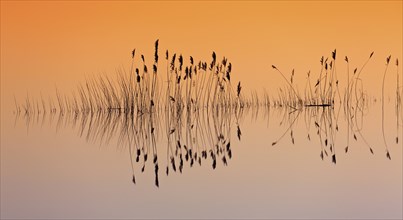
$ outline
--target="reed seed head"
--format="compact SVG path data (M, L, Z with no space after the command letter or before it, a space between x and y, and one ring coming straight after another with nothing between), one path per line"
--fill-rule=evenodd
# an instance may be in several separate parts
M132 52L132 58L134 58L135 54L135 49L133 49Z
M155 43L155 63L158 63L158 48L159 40L157 39Z
M237 96L239 97L240 96L241 88L242 88L239 80L237 87ZM239 127L238 125L238 129L239 131Z
M179 57L179 69L181 72L183 64L183 58L181 54Z
M389 55L386 60L387 64L389 64L391 57L391 55Z
M176 58L176 54L174 54L172 58L170 66L172 71L173 70L174 70Z
M153 66L153 71L156 75L157 71L157 67L155 63Z

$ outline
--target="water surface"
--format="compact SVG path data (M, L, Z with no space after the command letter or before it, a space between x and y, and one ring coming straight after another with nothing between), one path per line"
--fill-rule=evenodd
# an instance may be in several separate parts
M183 171L179 172L179 157L175 156L177 171L172 171L171 157L162 121L156 139L156 153L158 157L158 188L155 182L155 168L151 149L143 172L143 155L136 163L136 151L129 152L130 146L119 131L121 120L109 139L89 135L87 130L80 127L80 119L55 114L24 116L17 116L10 111L2 115L1 190L2 218L322 218L402 218L402 143L395 144L396 133L401 140L401 125L397 130L392 101L387 104L386 133L391 160L386 157L386 149L382 140L380 103L373 103L363 114L361 136L356 132L356 141L351 132L347 154L345 150L347 139L347 124L343 112L339 113L337 106L330 113L334 119L334 136L325 147L323 131L321 143L315 124L326 110L304 110L292 113L289 109L273 108L246 109L237 119L234 114L226 125L230 129L221 145L223 152L217 157L215 170L209 151L206 159L202 158L200 166L197 160L190 167L190 159L186 162L183 148ZM330 142L338 161L333 164ZM225 152L230 141L231 159ZM132 162L137 184L132 182ZM322 148L327 149L328 156L321 157ZM373 150L373 155L362 138L368 142ZM226 154L227 166L221 159ZM242 135L238 139L238 125ZM184 137L187 129L185 124L183 130ZM169 176L165 175L168 164ZM193 151L201 152L201 147ZM92 132L98 127L93 126Z

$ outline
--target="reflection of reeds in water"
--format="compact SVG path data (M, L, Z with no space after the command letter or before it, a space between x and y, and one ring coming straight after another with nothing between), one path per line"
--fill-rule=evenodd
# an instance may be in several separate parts
M290 81L285 76L276 66L272 66L282 77L287 82L288 86L284 89L279 89L279 98L273 101L275 107L286 107L286 113L289 120L288 125L284 133L272 143L273 146L283 139L289 131L292 144L295 142L293 132L293 127L300 115L301 111L305 111L305 116L310 115L305 121L308 131L307 139L311 140L310 126L314 125L317 130L316 134L318 135L321 146L321 151L320 155L322 159L330 154L327 152L330 151L333 163L336 163L335 143L336 135L339 129L338 125L340 106L337 115L334 112L336 98L338 98L344 109L344 115L347 122L347 144L344 150L347 154L350 146L350 135L356 141L361 140L372 154L374 154L373 149L365 138L362 132L364 122L364 115L369 101L363 88L363 82L360 76L374 53L372 52L360 69L355 68L350 78L349 59L346 55L345 59L347 66L347 85L344 89L344 96L341 95L336 69L336 50L333 50L331 59L322 57L320 61L321 65L319 76L313 89L311 82L311 73L309 70L303 98L293 85L294 71L292 71ZM386 66L384 77L382 91L382 130L387 159L391 159L385 135L384 120L384 85L387 68ZM401 114L399 109L401 104L399 83L397 84L396 107L397 115ZM397 121L397 132L399 132L399 115ZM389 64L390 56L387 60L387 65ZM397 72L397 81L399 81L399 76ZM315 120L311 121L311 117L315 117ZM398 134L396 138L396 143L398 143ZM398 60L396 64L398 67Z
M382 133L384 144L386 148L386 157L390 159L391 159L388 146L385 135L385 127L384 129L385 123L385 118L384 120L385 112L384 108L385 106L385 98L384 94L385 80L387 71L391 57L390 55L386 60L386 65L385 70L383 75L382 88L382 124Z
M182 173L187 165L190 168L197 164L200 166L207 161L214 170L220 164L226 166L232 157L231 139L232 125L236 124L236 132L239 139L241 138L241 131L239 121L242 116L243 109L236 111L228 108L210 112L194 110L177 112L171 111L169 116L157 112L150 114L146 114L136 117L130 114L125 114L121 112L102 112L67 113L63 114L55 112L48 114L52 117L57 117L56 122L57 129L63 126L71 126L78 131L79 137L84 137L87 141L105 144L114 144L109 141L117 138L117 145L126 148L129 152L132 174L132 179L133 183L137 183L135 171L144 172L151 163L155 174L155 185L159 187L159 175L160 163L158 150L162 149L155 144L166 135L167 142L163 141L158 143L167 143L166 150L166 158L165 172L167 176L172 172ZM28 125L34 123L38 123L37 117L45 120L47 114L41 113L23 115ZM52 123L52 118L48 118L49 122Z
M158 173L159 169L156 141L156 136L160 135L160 128L164 126L168 141L167 156L173 170L182 172L185 162L189 162L190 167L197 163L201 166L202 159L206 160L210 154L214 170L217 165L217 161L222 161L225 166L232 155L229 133L231 129L232 115L241 113L244 105L240 81L234 91L231 82L232 64L224 57L221 62L217 60L217 55L213 51L211 62L196 62L191 55L187 65L182 55L173 54L170 58L168 50L165 54L166 66L166 81L163 80L159 70L159 40L155 44L154 60L151 74L147 65L145 56L141 55L137 63L136 50L131 51L132 63L129 74L119 69L116 80L103 76L90 79L78 87L77 91L72 93L71 97L64 96L56 89L56 103L50 100L48 109L42 98L42 106L27 97L26 102L22 106L28 129L31 118L35 115L39 116L42 110L45 117L47 108L52 116L59 114L57 128L61 127L64 120L68 121L72 116L72 125L79 124L79 130L80 136L85 136L87 140L98 140L102 142L108 142L115 134L119 134L119 145L128 145L131 157L135 155L135 161L142 164L141 172L145 172L147 158L152 155L156 179L154 184L159 185ZM237 137L242 138L237 116ZM21 114L21 108L15 99L17 115ZM167 176L170 170L167 164L166 169ZM133 182L136 182L134 172L133 168ZM160 119L165 117L164 125Z
M187 66L182 55L169 56L169 51L165 52L166 68L166 82L161 79L158 69L159 57L158 52L159 40L155 44L154 62L152 66L152 73L149 72L144 55L140 55L140 68L135 66L136 50L132 51L132 65L129 74L119 70L117 79L113 80L106 76L90 79L78 88L71 98L62 95L56 90L57 105L49 101L49 109L52 115L58 114L57 128L70 121L73 125L78 125L80 136L84 136L89 141L98 141L102 143L108 143L114 136L118 134L118 146L129 146L129 152L133 173L132 181L136 183L134 167L139 164L143 173L146 169L147 162L150 157L154 167L155 177L155 185L159 187L159 166L157 148L157 139L162 135L161 131L165 132L167 139L167 163L165 171L168 176L170 170L182 173L185 165L194 166L197 162L200 166L203 160L211 159L211 165L214 170L220 162L225 166L232 157L232 152L230 139L231 125L235 118L237 126L237 138L241 139L241 131L238 120L243 108L242 88L239 81L235 93L231 85L231 78L232 64L224 57L220 63L214 51L212 55L212 60L209 64L201 61L197 64L191 55ZM28 97L24 106L25 116L27 123L31 121L32 116L40 112L40 106L35 106ZM20 107L15 100L17 112L21 112ZM43 105L43 113L47 108Z
M365 67L373 56L374 52L372 52L367 59L360 69L356 68L354 69L353 74L350 79L349 66L349 60L347 56L345 58L347 65L347 88L344 97L344 110L347 120L348 127L347 132L347 145L345 148L345 152L347 153L349 149L350 143L350 136L352 135L354 140L358 141L357 134L363 142L367 147L372 154L374 154L373 149L367 141L362 133L363 126L364 120L364 112L367 107L369 101L366 97L363 87L363 82L360 76L361 76ZM354 96L352 95L354 90Z
M403 116L401 112L401 97L402 95L400 86L399 73L399 62L397 58L395 63L396 65L396 102L395 106L396 114L396 144L400 143L399 142L399 131L400 123L402 123L403 124L400 120L400 118L403 118ZM403 80L403 77L402 78Z
M400 122L400 118L402 118L403 120L403 113L401 110L401 97L403 93L400 89L401 89L399 85L400 81L399 80L399 62L397 58L395 62L396 68L396 97L395 101L396 123L396 131L397 133L395 139L396 144L400 143L399 142L399 130L402 122ZM386 65L383 76L382 87L382 134L384 143L386 150L386 157L391 160L391 157L387 141L385 134L385 96L384 92L385 88L385 81L388 68L391 60L391 56L386 57Z
M235 122L237 139L241 140L242 133L240 126L244 112L250 112L255 121L262 112L269 123L271 107L284 114L279 126L284 124L288 127L271 145L276 145L289 134L291 143L295 144L294 126L303 114L307 131L307 137L310 142L316 135L320 145L320 158L330 157L332 162L336 164L336 145L340 112L344 112L344 118L347 123L347 144L343 151L348 154L351 136L356 141L362 141L371 153L375 153L361 132L364 126L364 113L368 107L368 99L363 88L363 82L360 77L366 65L373 56L373 51L359 70L356 67L350 77L350 60L346 55L347 73L346 88L341 88L338 80L336 68L336 50L332 51L331 58L320 58L321 65L317 80L313 81L314 74L308 71L304 92L299 92L295 80L295 73L293 69L289 80L277 66L272 66L286 82L287 86L279 89L277 97L265 93L261 96L251 91L250 96L244 95L240 81L234 89L231 83L232 64L225 57L219 62L214 51L210 63L197 61L190 55L188 65L182 55L170 54L168 49L165 53L166 73L163 77L159 68L159 40L155 44L154 60L152 64L152 74L149 70L144 55L137 59L135 50L132 51L132 63L129 73L119 69L116 80L105 76L89 79L76 90L70 97L63 95L56 89L56 102L51 99L46 103L41 94L41 101L35 101L27 96L25 103L21 105L15 100L17 116L23 113L28 128L35 119L37 124L42 114L42 125L47 116L51 122L58 114L56 129L71 124L79 129L79 134L89 141L98 141L106 144L117 135L119 146L128 146L133 175L132 180L136 184L136 168L140 168L140 172L145 172L148 163L153 163L155 178L155 185L159 186L159 163L157 141L166 136L166 161L165 172L168 176L172 171L182 173L185 165L192 167L196 164L202 165L202 161L209 161L214 170L219 162L226 166L232 157L231 140L231 128ZM396 110L397 114L397 132L399 132L399 115L401 111L401 100L399 84L397 84ZM391 159L384 132L384 87L382 93L382 130L388 158ZM340 104L335 112L336 103ZM399 82L399 73L396 80Z
M328 156L332 162L336 164L337 159L336 154L336 146L341 144L338 140L340 114L341 112L342 106L338 106L337 110L334 108L323 107L311 108L313 107L295 110L291 108L282 108L276 109L282 112L283 118L280 122L280 126L284 125L286 127L284 132L272 143L272 147L276 145L285 138L289 134L291 144L295 144L297 140L295 140L294 128L303 115L308 141L312 141L317 140L317 143L320 147L320 152L319 156L323 160ZM363 128L364 116L364 112L367 107L362 107L363 111L358 112L361 115L353 115L355 112L348 112L344 118L346 122L346 131L353 136L356 142L361 141L368 149L371 154L375 153L368 143L361 131ZM345 146L345 153L347 153L350 145L349 142L346 148ZM355 117L360 118L356 123Z

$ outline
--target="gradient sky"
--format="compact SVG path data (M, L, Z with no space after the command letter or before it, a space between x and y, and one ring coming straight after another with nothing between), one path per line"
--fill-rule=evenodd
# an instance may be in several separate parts
M174 52L183 54L185 58L191 55L196 59L210 60L211 51L215 50L219 57L226 56L233 65L233 80L242 82L246 91L254 89L260 91L264 88L270 92L276 92L280 84L285 84L282 78L270 66L274 64L287 74L295 67L299 87L303 89L307 70L317 75L320 68L319 60L322 55L329 56L332 50L338 48L338 69L341 82L346 68L343 59L345 55L349 56L351 67L361 66L371 52L375 51L374 59L370 62L362 76L366 90L379 91L386 57L391 54L395 58L402 58L402 1L321 1L215 2L169 2L155 1L151 2L133 1L115 2L71 1L61 2L1 1L1 81L2 103L11 103L14 94L20 101L28 93L38 97L41 92L45 94L54 93L55 87L68 93L87 77L99 74L115 75L117 68L130 68L130 53L133 48L152 59L154 41L159 38L161 54L167 49ZM395 77L390 77L388 82L394 83ZM391 68L394 74L396 69Z
M348 55L352 69L363 64L371 52L375 53L362 75L365 90L379 95L386 56L403 59L402 38L402 1L233 1L192 1L186 2L144 1L56 1L0 1L0 37L2 168L2 182L8 187L2 197L8 215L27 216L74 217L97 214L101 217L127 217L127 212L142 217L172 215L178 206L187 216L198 215L192 208L199 211L210 210L199 215L208 217L216 212L231 217L263 217L267 213L279 218L284 212L288 215L324 216L385 217L383 211L390 211L389 216L401 216L401 179L402 147L395 145L391 149L393 160L389 162L384 155L384 146L380 137L380 108L376 108L363 132L374 147L376 155L372 157L361 142L347 154L338 157L340 164L323 163L319 158L319 145L306 141L305 133L295 132L299 146L274 147L268 146L285 129L284 125L279 127L281 117L272 116L270 130L266 130L266 122L261 119L244 123L242 145L234 141L234 159L228 169L211 172L205 168L187 173L185 178L166 178L161 190L143 190L148 182L142 179L139 188L132 188L128 156L124 151L117 153L114 145L100 150L96 144L92 145L77 137L77 132L68 127L58 133L39 126L28 129L23 119L16 124L10 114L14 109L14 95L21 104L27 94L34 98L54 96L55 87L68 94L88 77L100 74L115 75L118 68L130 69L132 48L136 48L137 54L145 54L148 61L152 60L155 39L159 39L161 55L166 50L208 61L213 50L219 57L226 56L233 65L232 81L241 81L245 92L265 89L275 95L278 88L286 83L271 67L273 63L287 75L295 68L297 85L300 89L304 88L306 73L311 70L313 77L320 70L319 61L321 56L329 56L336 47L338 52L337 69L341 83L346 82L344 56ZM395 88L396 67L392 65L387 80L389 93ZM388 129L395 129L394 114L386 114ZM233 188L224 187L228 181L235 181ZM193 196L194 189L198 189L202 199ZM345 143L345 135L339 135L340 143ZM206 188L205 176L207 172L210 178ZM388 140L393 140L392 133L388 134ZM210 194L221 198L212 200ZM164 59L159 64L165 66ZM251 207L252 202L258 206ZM255 168L252 173L249 167Z

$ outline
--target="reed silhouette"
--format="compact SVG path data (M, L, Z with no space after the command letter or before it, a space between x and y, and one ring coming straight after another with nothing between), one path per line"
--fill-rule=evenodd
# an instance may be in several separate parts
M232 132L240 142L242 136L241 125L242 119L247 114L251 115L252 120L257 120L263 115L269 125L271 113L276 112L281 118L279 127L285 126L284 131L271 143L272 147L284 142L285 137L289 137L290 144L299 144L294 126L303 118L306 128L306 136L309 141L318 140L321 160L327 158L336 165L337 160L336 148L342 145L346 154L353 145L350 139L365 145L372 155L374 150L363 135L364 119L370 100L366 94L361 76L368 62L373 58L373 51L360 69L355 68L350 75L351 58L345 56L347 82L343 85L338 79L339 73L336 68L337 50L332 51L329 58L321 57L319 74L308 70L304 90L299 92L295 79L296 71L292 70L289 79L276 65L271 66L286 81L286 86L278 88L278 93L270 96L266 91L261 95L253 91L247 95L240 81L233 88L232 63L224 56L220 62L215 52L212 53L210 62L198 61L191 55L188 59L165 50L165 75L160 67L164 61L159 59L159 39L154 43L154 59L148 64L144 55L136 56L136 48L131 51L131 64L129 72L118 70L115 78L104 75L91 78L78 86L70 96L61 94L56 87L55 101L49 97L47 101L42 96L37 100L27 96L21 105L14 96L16 117L15 124L20 116L24 119L27 129L35 123L43 125L47 119L50 123L56 123L56 131L70 124L77 129L79 136L89 141L107 145L113 140L117 140L117 146L127 148L131 167L131 180L135 185L139 180L138 175L149 170L149 165L154 167L154 186L160 187L160 157L163 147L157 145L163 137L166 145L166 157L164 167L166 176L182 172L196 165L208 164L215 170L219 165L228 166L233 156L231 144ZM397 133L395 142L398 143L399 130L403 121L401 98L403 91L399 83L398 60L396 60L397 71L396 106ZM382 131L387 159L391 158L385 134L384 86L387 70L391 58L388 56L382 86ZM343 118L347 125L346 129L347 143L343 144L338 141L339 123ZM151 64L152 72L148 71Z

